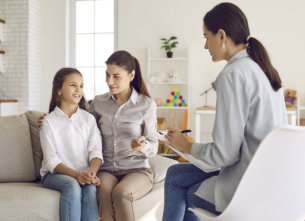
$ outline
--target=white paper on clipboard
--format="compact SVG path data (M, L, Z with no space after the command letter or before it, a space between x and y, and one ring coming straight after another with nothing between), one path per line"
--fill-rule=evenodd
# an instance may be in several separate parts
M197 159L191 155L189 154L184 153L178 150L173 147L168 145L168 147L169 147L178 154L200 169L206 172L211 172L216 171L221 169L219 168L218 168L211 166L207 164L201 160Z

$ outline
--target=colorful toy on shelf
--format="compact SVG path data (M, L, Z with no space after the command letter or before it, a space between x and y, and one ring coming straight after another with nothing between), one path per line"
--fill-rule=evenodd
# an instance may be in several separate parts
M186 107L188 106L185 100L178 89L179 88L174 88L170 95L169 95L167 100L166 98L166 103L163 104L164 107Z
M297 102L297 91L295 90L290 89L286 89L284 94L286 107L292 107L296 106Z

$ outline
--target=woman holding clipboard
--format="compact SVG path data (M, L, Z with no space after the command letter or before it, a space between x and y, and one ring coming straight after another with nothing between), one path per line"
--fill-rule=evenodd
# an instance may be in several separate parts
M177 221L181 220L201 220L194 214L186 209L190 207L199 207L219 215L229 203L238 185L241 178L261 141L270 130L279 125L287 123L286 112L280 76L271 63L268 55L262 44L255 38L250 35L247 19L242 10L232 3L221 3L208 12L204 17L203 34L206 39L205 48L209 50L213 62L224 60L228 62L216 78L216 89L217 97L215 122L213 132L213 143L190 143L179 130L169 128L165 143L210 165L222 169L210 173L202 171L192 164L178 164L170 167L167 173L165 184L165 205L163 217L163 221L173 220Z

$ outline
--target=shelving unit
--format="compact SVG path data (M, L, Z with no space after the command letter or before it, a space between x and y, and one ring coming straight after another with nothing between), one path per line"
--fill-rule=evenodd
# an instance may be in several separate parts
M296 109L297 113L296 112L297 117L296 115L297 121L297 125L300 126L301 114L302 111L305 112L305 106L300 105L300 100L301 99L297 98L297 111Z
M188 121L187 125L189 125L189 106L185 107L167 107L163 106L166 101L174 88L177 88L185 101L188 105L189 99L189 81L188 52L187 50L176 52L175 50L173 58L166 58L164 52L159 50L159 49L153 52L149 47L147 53L147 69L148 89L151 95L154 99L158 98L162 100L162 106L158 106L157 113L157 117L162 117L166 119L167 126L171 126L177 128L181 128L183 123L184 115L185 111L188 111ZM177 77L177 79L171 80L167 79L168 74L173 75Z

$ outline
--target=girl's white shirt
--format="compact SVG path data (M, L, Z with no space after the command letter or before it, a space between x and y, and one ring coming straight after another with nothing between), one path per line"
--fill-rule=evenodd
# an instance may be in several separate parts
M76 112L70 118L57 106L50 114L45 117L43 125L40 132L40 138L42 147L43 155L42 167L41 168L40 173L42 177L49 172L53 173L57 165L61 163L70 168L80 172L90 170L90 161L94 158L99 158L103 161L101 136L95 120L94 116L84 110L78 108Z

